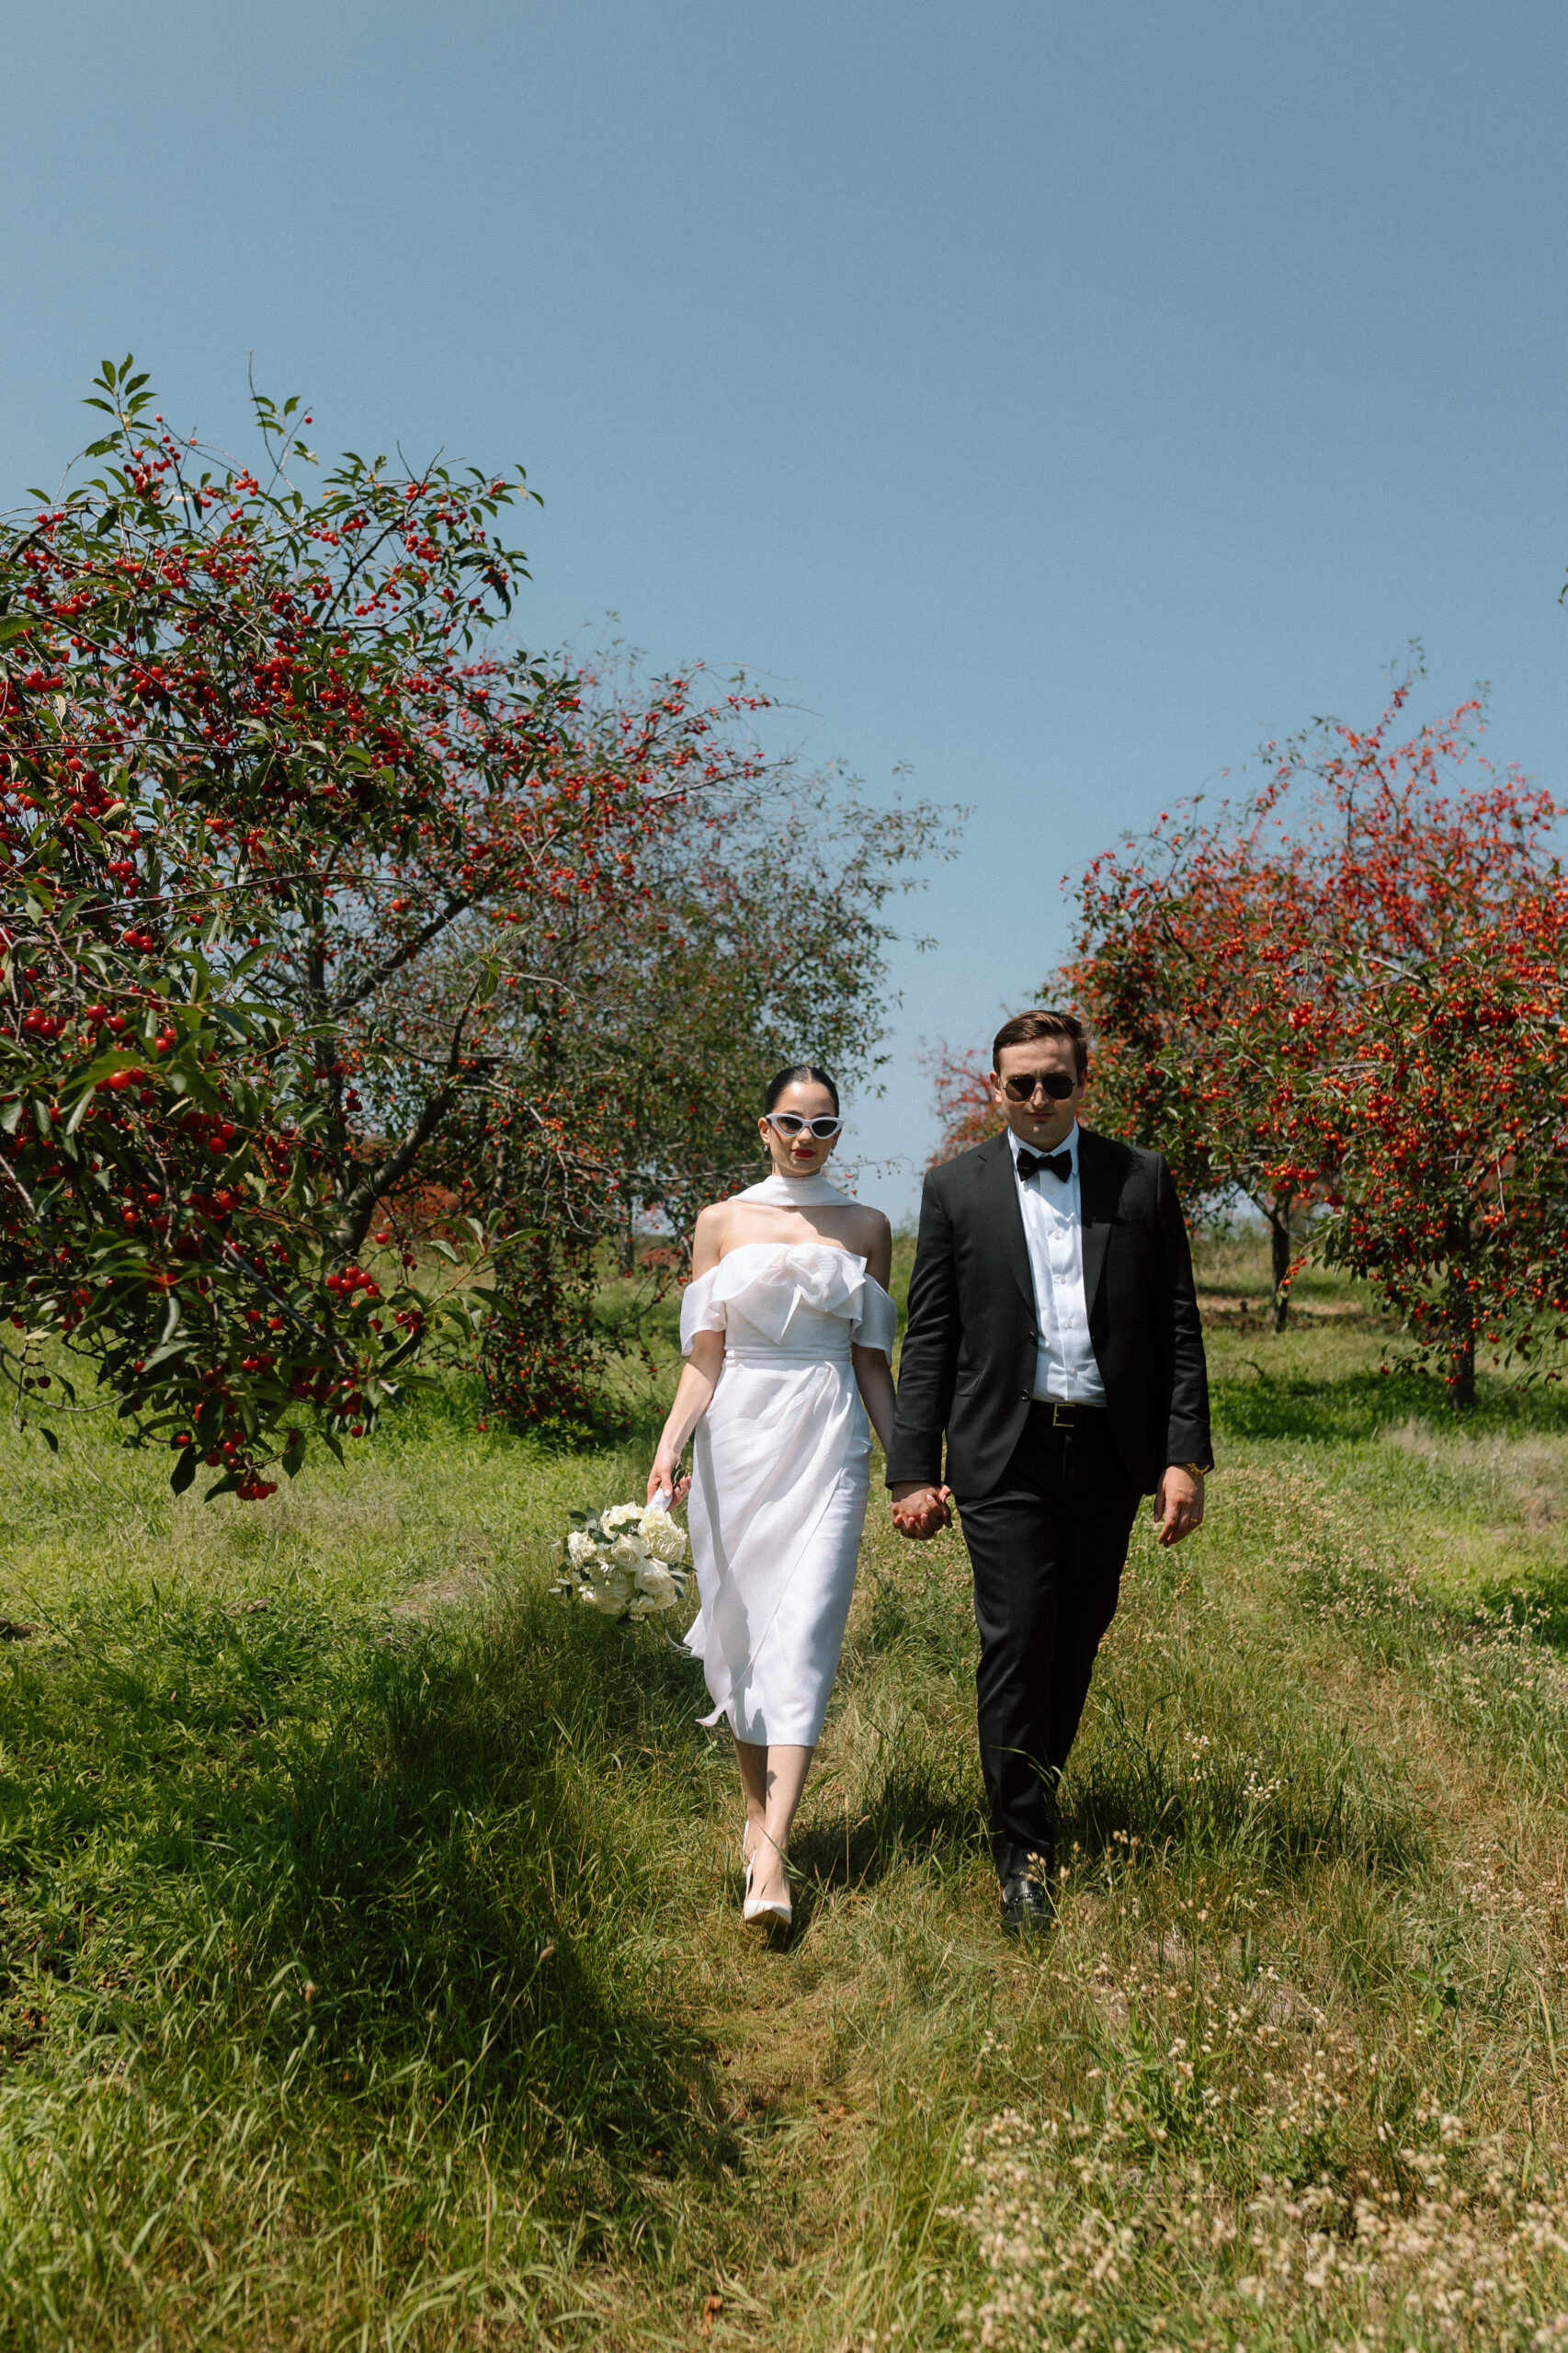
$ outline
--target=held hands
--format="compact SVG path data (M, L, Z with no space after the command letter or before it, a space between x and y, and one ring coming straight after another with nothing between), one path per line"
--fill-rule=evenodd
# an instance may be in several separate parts
M1183 1466L1173 1464L1166 1469L1153 1498L1153 1513L1159 1524L1156 1541L1163 1547L1174 1546L1197 1529L1204 1517L1204 1480Z
M912 1540L926 1540L951 1525L950 1489L925 1483L912 1482L896 1483L891 1490L892 1515L894 1526L901 1535Z

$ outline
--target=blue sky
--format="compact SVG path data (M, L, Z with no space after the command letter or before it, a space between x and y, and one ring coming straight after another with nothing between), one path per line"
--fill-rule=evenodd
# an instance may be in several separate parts
M3 0L8 125L0 161L0 504L56 475L88 425L77 404L100 357L136 350L173 420L222 441L243 434L246 365L267 389L308 394L319 443L523 463L547 503L527 527L534 579L520 624L536 643L618 625L659 665L745 665L792 703L809 757L843 756L877 796L908 789L973 807L960 858L936 872L914 922L937 947L902 951L889 1090L854 1121L869 1196L907 1209L932 1133L918 1040L985 1038L1002 1011L1030 1000L1067 938L1061 881L1112 839L1323 711L1367 718L1410 639L1426 647L1429 710L1491 681L1491 752L1562 789L1568 537L1562 141L1568 11L1548 5L1233 5L869 0L767 6L676 0L278 6L84 0L52 10Z

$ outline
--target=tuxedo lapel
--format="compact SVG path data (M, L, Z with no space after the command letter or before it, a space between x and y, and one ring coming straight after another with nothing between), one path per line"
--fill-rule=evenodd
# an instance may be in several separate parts
M986 1189L997 1223L997 1230L1006 1264L1027 1306L1032 1325L1038 1310L1018 1192L1019 1185L1011 1151L1005 1134L987 1148Z
M1103 1273L1108 1245L1119 1189L1117 1167L1102 1139L1091 1131L1079 1129L1079 1171L1082 1259L1085 1313L1091 1313Z

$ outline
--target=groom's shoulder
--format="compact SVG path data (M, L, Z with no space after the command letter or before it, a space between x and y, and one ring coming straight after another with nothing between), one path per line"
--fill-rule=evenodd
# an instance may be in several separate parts
M1102 1183L1108 1176L1119 1185L1140 1181L1157 1187L1167 1170L1165 1155L1155 1149L1137 1145L1085 1127L1080 1127L1081 1155L1096 1164Z

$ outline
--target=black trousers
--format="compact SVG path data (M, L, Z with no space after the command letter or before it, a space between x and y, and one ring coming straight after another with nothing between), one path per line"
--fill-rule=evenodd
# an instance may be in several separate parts
M1140 1496L1111 1440L1108 1415L1080 1411L1075 1427L1053 1427L1051 1406L1036 1404L1001 1483L984 1496L957 1498L973 1574L975 1616L982 1646L977 1677L980 1755L991 1814L994 1853L1002 1877L1021 1867L1028 1855L1051 1856L1055 1787L1079 1727L1097 1650L1118 1608L1120 1577Z

